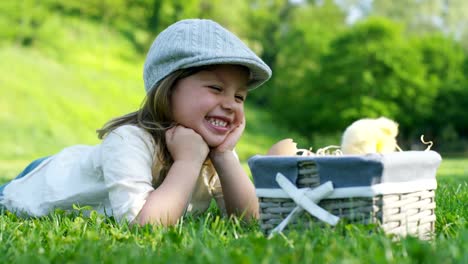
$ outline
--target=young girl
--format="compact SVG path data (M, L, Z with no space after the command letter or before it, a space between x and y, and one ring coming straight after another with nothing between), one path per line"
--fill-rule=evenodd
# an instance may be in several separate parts
M235 153L234 148L245 128L244 103L248 91L266 82L271 76L271 69L234 35L213 21L207 20L190 19L177 22L160 33L153 43L146 58L143 74L147 95L143 105L138 111L113 119L97 132L103 143L96 146L71 146L52 156L33 161L17 178L0 187L0 204L11 211L32 216L43 216L57 208L72 209L73 204L92 206L97 211L131 223L173 225L187 212L201 212L207 209L213 197L221 209L233 214L247 218L258 217L258 204L253 184L243 170Z

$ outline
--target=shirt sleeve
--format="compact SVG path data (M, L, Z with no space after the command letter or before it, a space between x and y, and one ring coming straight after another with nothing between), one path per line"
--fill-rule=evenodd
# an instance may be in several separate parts
M102 143L102 149L101 156L104 181L109 193L109 199L113 216L119 221L125 219L131 222L136 218L145 203L148 196L154 189L152 185L152 166L154 154L154 147L153 140L149 134L142 129L135 126L126 125L118 128L108 134Z

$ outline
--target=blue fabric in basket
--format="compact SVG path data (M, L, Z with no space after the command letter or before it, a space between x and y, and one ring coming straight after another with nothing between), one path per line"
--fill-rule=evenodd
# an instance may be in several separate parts
M384 154L350 155L336 156L268 156L256 155L249 159L248 163L251 170L256 188L279 188L275 178L277 173L280 172L294 184L296 184L298 172L298 163L307 160L311 160L316 163L321 183L328 181L332 181L335 188L366 186L370 186L375 184L391 182L405 182L426 179L435 179L436 171L441 161L441 157L437 152L431 151L403 151Z

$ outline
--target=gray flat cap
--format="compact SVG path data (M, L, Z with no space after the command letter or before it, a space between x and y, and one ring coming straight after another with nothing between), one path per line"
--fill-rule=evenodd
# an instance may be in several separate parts
M232 33L213 21L200 19L187 19L174 23L159 34L154 41L148 53L144 66L143 76L145 84L145 89L147 93L163 79L171 73L177 70L193 67L217 64L232 64L246 66L250 71L250 80L248 88L253 89L259 86L265 82L270 78L272 73L270 68L251 50L237 37Z

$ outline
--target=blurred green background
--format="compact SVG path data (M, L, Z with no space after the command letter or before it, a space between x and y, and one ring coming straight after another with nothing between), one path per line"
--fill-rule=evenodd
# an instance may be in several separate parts
M269 146L282 138L293 137L301 147L315 149L332 144L339 144L341 133L349 124L359 118L385 116L393 119L400 124L399 144L404 149L424 148L419 139L421 134L435 143L434 149L445 154L466 155L468 151L468 111L464 110L468 102L468 0L394 0L341 0L331 1L241 0L237 1L215 0L112 0L95 1L23 0L0 2L0 174L7 179L14 176L12 171L25 165L33 158L52 154L69 145L99 143L95 131L109 119L138 109L144 95L142 69L146 52L154 38L160 31L177 20L196 17L213 19L237 34L270 65L274 73L272 80L249 95L247 106L247 128L237 150L243 161L252 155L266 152Z

